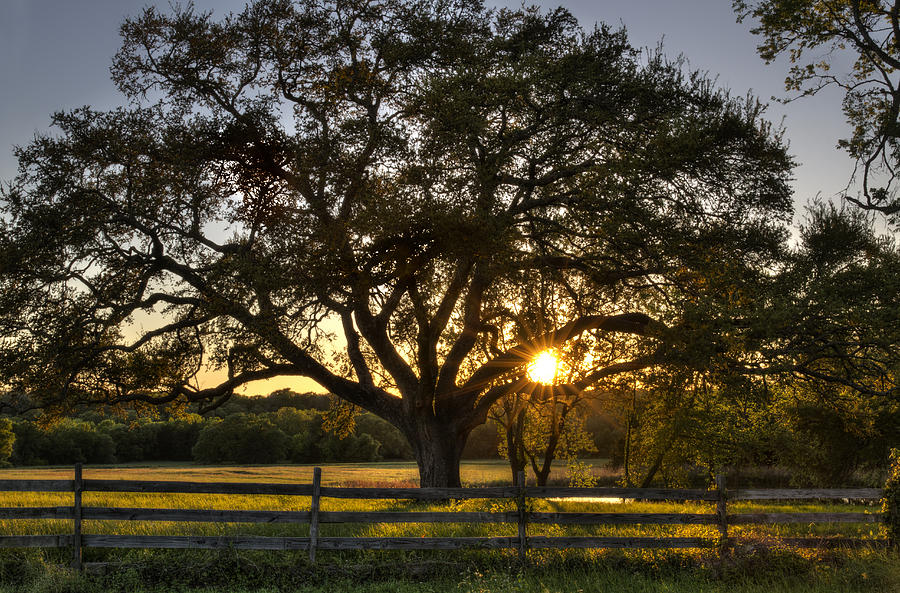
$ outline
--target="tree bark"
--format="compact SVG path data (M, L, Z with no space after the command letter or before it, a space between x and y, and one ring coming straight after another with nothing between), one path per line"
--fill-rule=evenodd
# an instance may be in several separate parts
M527 462L523 440L524 436L524 430L525 410L523 407L516 415L514 420L506 430L507 450L507 455L510 465L512 480L512 484L517 484L518 476L520 472L524 472L526 467Z
M551 423L552 428L544 452L542 465L539 467L537 461L537 454L530 455L532 466L535 472L538 487L543 487L547 486L547 482L552 468L552 464L556 458L556 450L559 444L567 415L571 409L568 404L563 404L561 413L557 418L556 413L555 402L553 410L554 414Z
M531 457L531 463L535 474L537 486L542 487L547 486L547 482L552 468L552 463L556 460L555 453L558 442L558 435L553 435L549 441L543 457L542 464L538 465L537 460L537 456Z
M420 419L407 435L414 452L420 476L420 487L461 487L460 472L460 464L462 453L470 430L458 430L453 423L442 422L436 418Z
M640 485L639 488L649 488L651 485L656 474L661 467L665 457L671 449L677 439L678 433L674 432L668 440L666 444L657 456L653 463L649 468L646 475Z

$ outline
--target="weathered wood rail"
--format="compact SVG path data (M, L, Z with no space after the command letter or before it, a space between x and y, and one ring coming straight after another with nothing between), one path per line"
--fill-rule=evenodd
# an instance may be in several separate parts
M83 479L80 463L72 480L0 480L0 491L31 492L73 492L73 506L0 508L0 519L19 520L49 519L73 521L71 533L48 535L0 535L0 547L72 547L72 567L81 568L83 548L178 548L185 549L308 550L310 561L315 562L317 550L414 550L515 549L524 563L529 549L612 548L726 548L742 539L728 536L730 525L809 523L880 523L881 513L757 513L727 514L728 502L744 500L878 500L883 495L881 489L763 489L727 490L721 477L715 490L525 487L523 474L517 486L476 488L350 488L321 486L321 468L315 468L313 484L299 484L108 480ZM82 505L82 492L98 492L275 495L311 497L310 511L173 509L156 508L92 507ZM140 521L309 524L309 537L283 537L236 535L206 536L82 534L83 521ZM321 537L318 525L337 523L508 523L517 525L517 536L502 537ZM713 513L624 513L534 512L527 510L528 499L613 498L670 501L708 501L716 505ZM403 499L426 501L473 499L515 499L516 511L492 512L390 511L320 511L320 498L352 499ZM575 525L630 525L637 524L716 525L719 537L654 537L528 536L528 524ZM887 546L887 539L831 538L780 538L782 542L799 547L834 547Z

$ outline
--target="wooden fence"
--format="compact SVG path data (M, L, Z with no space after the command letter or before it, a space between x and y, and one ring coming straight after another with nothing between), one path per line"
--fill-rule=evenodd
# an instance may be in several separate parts
M727 490L721 477L715 490L605 488L525 487L522 473L517 486L472 488L358 488L321 486L321 468L315 468L312 484L298 484L107 480L83 479L81 464L75 467L74 480L0 480L0 491L43 492L74 492L74 506L0 508L0 519L64 519L73 521L73 532L55 535L0 535L0 547L72 547L74 568L82 568L82 548L167 548L269 550L307 550L310 561L315 562L317 550L402 550L515 549L524 563L528 549L615 548L725 548L741 539L729 537L730 525L808 523L881 523L881 513L770 513L728 514L728 502L746 500L879 500L883 492L878 489L751 489ZM82 492L241 494L307 496L311 498L310 511L171 509L149 508L91 507L82 505ZM84 520L244 523L295 523L309 524L309 537L122 535L81 533ZM508 537L319 537L319 525L325 523L515 523L518 527L517 535ZM527 509L527 499L615 498L666 501L708 501L716 504L714 513L608 513L532 512ZM515 499L517 510L505 512L405 512L401 511L337 512L319 511L322 497L348 499L408 499L424 501L471 499ZM576 525L580 526L652 524L716 525L718 537L644 537L528 536L528 524ZM831 538L783 538L778 540L797 547L887 546L887 539Z

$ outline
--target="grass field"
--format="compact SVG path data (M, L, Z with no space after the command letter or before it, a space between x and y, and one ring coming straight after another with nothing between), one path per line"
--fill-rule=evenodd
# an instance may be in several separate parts
M167 463L134 464L85 466L84 478L134 480L138 479L155 480L215 481L234 482L289 482L311 483L314 465L201 466L191 463ZM323 465L323 485L344 485L374 483L413 485L418 484L418 470L415 462L337 463ZM485 485L511 482L511 474L508 463L504 460L484 460L480 461L464 461L461 465L461 479L464 485ZM73 469L70 465L61 467L15 468L0 469L0 479L65 479L73 476ZM605 467L606 459L585 460L592 465L596 477L609 479L616 475ZM565 467L560 465L551 472L551 479L564 480Z
M3 550L0 556L0 593L19 591L141 591L193 590L209 585L216 591L393 591L466 591L489 593L501 591L758 591L762 592L853 591L900 592L900 562L895 552L861 551L818 552L790 550L778 544L778 536L837 536L869 538L884 537L879 524L793 524L778 526L735 526L731 534L766 539L766 546L740 549L723 561L714 550L658 551L549 550L529 552L530 569L522 575L515 568L514 551L402 552L320 552L320 566L307 566L304 552L237 552L85 549L85 562L121 562L125 568L103 576L74 577L53 566L67 562L68 550ZM313 466L201 466L163 464L153 465L84 468L84 478L213 481L310 482ZM86 493L84 505L171 508L309 510L309 497L184 494ZM307 536L307 525L86 521L83 532L146 535L230 535ZM515 536L516 525L476 524L322 524L320 536ZM332 464L323 468L323 483L331 485L414 484L415 466L409 463ZM533 500L528 503L534 511L676 513L713 513L712 503L628 502L624 503ZM636 525L577 527L529 525L529 535L579 535L716 537L714 526ZM405 501L361 501L323 498L322 510L424 510L493 511L514 509L513 501L472 500L443 505ZM773 504L742 502L729 505L729 512L879 512L876 505L803 503ZM0 506L71 506L71 493L0 493ZM504 462L478 462L463 466L463 481L469 484L509 482L508 470ZM0 534L70 533L70 521L0 521ZM0 470L0 478L70 478L72 467ZM432 566L427 575L401 570L406 566Z

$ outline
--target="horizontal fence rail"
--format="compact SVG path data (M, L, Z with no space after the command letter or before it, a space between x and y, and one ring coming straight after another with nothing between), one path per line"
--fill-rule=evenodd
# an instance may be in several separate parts
M74 480L14 480L0 480L0 491L16 491L39 492L74 492Z
M883 493L880 489L865 488L861 489L741 489L728 492L728 500L802 500L806 499L835 500L867 500L880 499Z
M100 480L84 480L83 491L101 492L140 493L174 493L197 494L289 495L310 496L312 492L312 485L306 484L252 483L221 483L169 481ZM0 490L4 484L0 482Z
M727 502L755 500L817 500L870 501L882 498L881 489L727 489L721 476L715 490L525 487L521 472L516 486L480 488L350 488L321 486L321 468L315 468L313 484L227 483L82 479L80 463L72 480L0 480L0 491L23 492L73 492L74 506L0 508L0 520L73 520L73 532L53 535L0 535L0 547L73 548L73 567L80 568L82 548L144 548L278 550L306 551L314 563L317 550L425 550L516 549L524 562L528 549L638 548L724 548L743 539L729 536L729 526L829 523L875 524L884 520L881 513L825 513L819 512L727 513ZM81 505L82 492L280 495L311 497L309 511L183 509L163 508L94 507ZM163 521L167 522L309 524L309 537L170 535L127 535L82 533L83 521ZM519 534L507 537L320 537L319 524L360 524L403 523L517 524ZM527 510L528 499L614 499L650 501L696 501L716 503L714 513L633 513L535 512ZM412 511L319 511L321 498L438 501L473 499L510 499L516 502L516 511L486 512ZM624 537L527 535L527 524L570 526L615 525L716 525L720 537ZM777 540L796 547L886 547L888 540L835 537L784 537Z

